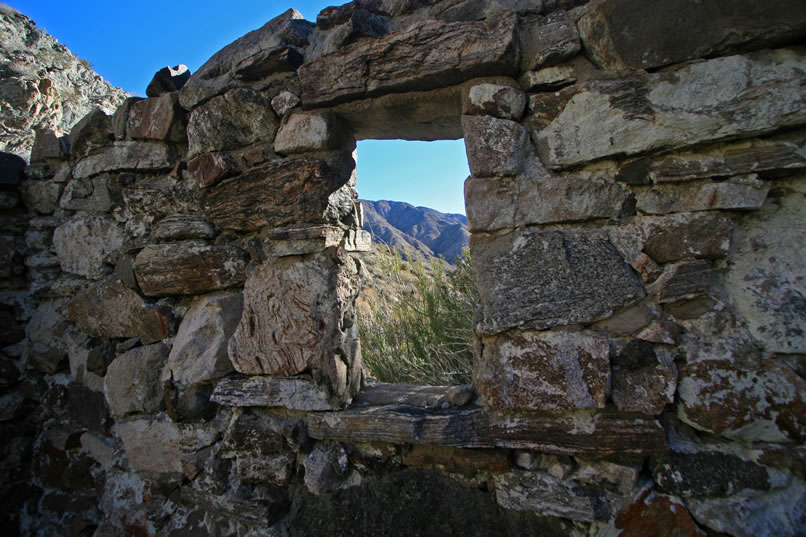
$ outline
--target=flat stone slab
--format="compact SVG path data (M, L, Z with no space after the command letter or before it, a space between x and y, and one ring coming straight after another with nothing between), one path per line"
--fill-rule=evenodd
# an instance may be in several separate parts
M295 377L263 376L254 376L248 377L239 376L224 378L218 383L211 400L221 405L243 407L282 407L295 410L312 411L332 410L334 406L330 404L328 392L316 386L310 377L299 376Z
M454 85L474 77L489 75L514 74L516 58L515 17L500 16L483 21L446 23L432 20L413 25L379 39L362 40L343 47L337 51L302 65L298 71L303 90L302 101L307 106L333 104L362 97L394 92L430 89Z
M546 231L527 229L495 237L471 237L471 248L475 272L479 285L482 317L479 327L482 333L493 334L517 327L543 329L557 326L596 321L609 316L614 311L643 297L645 293L642 285L614 247L607 241L584 233L567 231Z
M312 413L306 416L309 435L316 439L349 442L387 442L395 444L414 444L447 446L459 448L508 448L533 450L547 453L588 457L604 457L616 455L642 455L665 452L667 448L664 430L656 420L612 411L579 411L560 414L531 412L509 413L490 411L477 407L465 409L431 410L409 406L390 405L334 412Z

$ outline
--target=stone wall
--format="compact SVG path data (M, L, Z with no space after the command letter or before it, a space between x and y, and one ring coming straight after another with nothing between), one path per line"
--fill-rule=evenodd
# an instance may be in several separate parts
M806 5L799 1L577 0L361 0L322 11L313 25L291 10L218 52L177 91L126 101L113 116L93 111L64 139L40 132L24 175L4 163L2 201L3 308L2 405L4 527L7 535L186 536L352 535L797 536L806 528L806 267L803 246L806 229L806 52L795 45L806 37ZM368 241L356 202L354 140L368 138L440 139L464 137L471 173L464 186L475 274L481 297L473 386L451 388L384 385L370 382L362 366L354 308Z

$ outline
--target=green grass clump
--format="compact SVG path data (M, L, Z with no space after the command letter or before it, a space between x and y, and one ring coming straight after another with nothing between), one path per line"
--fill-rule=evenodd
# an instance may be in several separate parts
M474 339L474 316L477 300L477 294L473 280L469 250L465 248L454 269L450 270L441 259L432 259L429 268L421 258L414 259L406 252L407 261L403 260L399 252L378 251L378 265L393 291L379 296L369 312L358 316L363 360L372 376L383 382L429 385L457 385L470 383L472 375Z

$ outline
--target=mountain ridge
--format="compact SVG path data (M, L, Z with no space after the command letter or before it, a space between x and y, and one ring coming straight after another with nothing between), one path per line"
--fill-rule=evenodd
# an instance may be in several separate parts
M454 263L457 256L461 255L461 250L469 244L469 235L466 216L456 213L444 213L427 207L415 206L405 202L385 200L374 201L361 199L364 217L363 228L371 233L375 243L383 243L402 252L407 250L413 253L418 252L425 257L442 257L450 263Z

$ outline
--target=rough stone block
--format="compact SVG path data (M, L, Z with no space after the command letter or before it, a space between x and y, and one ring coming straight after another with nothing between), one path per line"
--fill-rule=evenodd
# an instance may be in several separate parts
M201 382L222 377L234 370L227 354L227 345L240 319L243 306L243 295L239 292L204 297L194 303L186 313L177 331L166 366L162 374L163 380L172 380L180 389Z
M219 246L196 240L190 240L172 243L147 245L136 257L134 268L138 284L143 293L148 296L160 296L180 294L188 295L199 294L232 287L243 283L246 278L245 270L248 256L243 250L233 246Z
M223 152L215 152L213 153L204 153L194 158L188 163L187 172L191 180L199 184L202 188L211 186L225 179L238 174L241 170L234 158L229 153Z
M185 112L178 104L178 93L168 93L160 96L142 100L132 103L128 114L127 125L127 137L133 139L160 140L171 142L184 142L186 138L185 125L187 120Z
M725 288L737 310L747 321L749 330L765 351L781 353L806 353L806 271L806 258L803 254L804 223L806 219L806 208L803 202L806 186L802 177L775 183L782 195L770 200L762 209L741 219L731 250L731 261L726 275Z
M104 381L104 394L111 410L114 415L119 416L134 412L156 413L163 404L163 390L159 380L162 369L168 357L169 348L161 342L151 345L137 347L119 356L108 366Z
M535 71L527 71L518 79L525 91L543 91L553 89L574 83L577 79L576 72L572 66L558 66L554 67L548 67Z
M685 422L698 429L715 433L730 438L745 441L778 442L802 442L806 436L806 381L786 365L773 359L765 361L757 370L745 370L725 359L712 359L686 364L681 369L678 391L678 416Z
M342 247L346 251L368 251L371 246L371 234L365 230L346 230L332 226L316 226L307 228L297 228L273 230L265 234L265 238L270 242L269 250L271 254L278 257L304 255L323 251L328 248L335 247Z
M627 187L606 177L581 177L573 175L556 175L546 171L537 159L528 159L523 173L511 178L468 178L465 183L465 201L470 232L488 231L525 225L580 221L598 218L617 218L634 212L633 194Z
M520 511L532 511L544 516L551 516L587 522L609 518L611 508L604 498L604 494L598 494L572 482L565 482L546 473L518 471L494 475L493 480L497 502L502 508Z
M206 217L219 228L247 231L257 231L266 226L279 227L288 225L334 223L343 215L352 214L354 197L342 200L339 195L333 195L350 182L355 164L349 153L329 160L316 159L309 157L272 162L221 183L202 192L201 207Z
M232 377L221 380L217 385L212 398L214 402L222 405L244 407L280 407L294 410L311 411L320 411L333 409L328 392L315 384L310 377L302 376L289 377L269 376L254 376L252 377Z
M188 149L188 156L192 157L206 152L236 149L260 142L270 142L277 132L278 122L272 110L270 101L260 93L246 88L232 89L223 95L214 98L192 111L187 125Z
M180 92L180 102L185 109L189 110L195 107L201 102L221 93L232 87L243 84L244 80L252 81L257 77L269 78L273 73L296 69L295 60L308 43L308 38L314 28L313 24L303 19L302 14L292 8L269 21L260 28L249 33L220 50L201 66L187 82Z
M665 303L694 298L707 293L713 278L713 264L707 260L691 260L681 262L666 268L659 286L659 298L661 303Z
M652 187L636 189L636 208L646 214L664 214L676 212L687 212L720 209L756 209L761 207L771 187L771 183L761 180L755 175L733 177L726 181L712 182L689 182L682 184L657 185Z
M93 279L97 279L108 273L106 264L114 260L122 247L124 240L124 234L115 221L108 217L97 215L83 215L74 218L55 229L53 236L53 247L58 257L63 271Z
M649 535L660 537L706 537L705 533L699 528L689 512L678 498L663 495L659 495L649 499L638 500L631 506L618 515L614 523L615 527L621 531L620 537L645 537Z
M470 87L463 103L463 113L470 115L490 115L498 118L518 121L523 114L526 104L526 97L523 91L516 87L513 80L513 86L488 83L477 84Z
M479 328L483 333L494 333L517 327L541 329L556 326L597 321L610 315L614 311L640 299L645 295L643 286L610 242L577 232L561 231L521 230L496 237L471 237L471 249L480 296L482 317Z
M107 146L111 144L114 138L113 135L112 118L105 113L99 108L92 108L90 112L77 123L73 127L70 132L71 150L71 154L74 159L82 158L89 154Z
M109 212L114 206L123 204L123 199L119 186L113 177L108 175L101 175L90 178L78 179L71 180L65 188L59 201L59 206L64 209L76 211L97 212Z
M305 470L304 484L311 493L317 495L329 492L340 487L348 475L349 467L348 455L340 444L327 445L319 442L303 462Z
M40 214L49 215L53 213L58 207L60 198L63 192L64 186L60 181L51 180L43 181L33 181L29 180L22 183L20 187L24 204L28 208Z
M701 258L714 260L726 256L730 247L734 224L729 217L719 214L704 214L700 215L687 215L682 218L674 218L658 220L651 225L642 250L658 263L666 263L680 260L689 257Z
M541 410L562 410L588 408L601 408L605 406L610 379L609 345L603 336L573 332L509 332L495 337L482 339L482 354L474 376L474 385L487 404L498 409Z
M806 155L802 149L806 143L803 132L799 132L765 139L754 139L728 144L721 144L698 150L688 151L651 159L647 164L647 175L655 184L719 177L728 177L746 174L759 173L776 170L799 169L806 167Z
M214 226L203 217L198 215L180 214L168 216L156 223L151 232L151 239L157 241L170 241L200 239L212 239L215 234Z
M33 164L45 162L50 159L60 159L64 157L59 139L56 135L54 131L46 129L36 129L36 134L31 152L30 161Z
M677 384L677 370L672 355L665 350L655 349L651 343L635 339L612 355L612 399L618 409L625 412L636 412L649 415L659 415L666 405L673 403Z
M153 474L180 474L182 470L181 433L176 425L170 422L158 421L151 419L139 419L115 425L114 430L122 441L126 456L132 467L138 471Z
M515 22L512 16L497 16L481 22L458 22L447 25L433 20L410 26L379 39L363 40L343 47L336 52L303 64L298 71L303 90L302 99L307 106L328 104L391 92L432 89L454 85L471 78L489 75L509 75L515 71Z
M149 344L170 337L172 330L172 319L155 307L147 303L134 291L126 287L115 276L111 276L77 294L68 307L67 319L75 322L80 329L89 335L114 338L124 338L139 337L143 344Z
M274 144L274 151L282 155L332 149L351 145L352 140L348 132L341 127L339 119L331 112L300 112L293 114L283 123L278 132Z
M308 370L328 384L333 394L349 400L357 392L360 382L360 357L356 354L357 334L344 323L345 316L351 314L358 291L358 268L353 258L347 257L335 261L324 253L309 259L279 258L263 263L248 279L244 288L244 310L239 326L229 343L229 356L237 371L248 374L296 375Z
M671 452L653 457L651 463L653 478L663 491L672 495L685 498L694 496L721 497L731 496L745 489L769 490L771 485L767 470L763 467L730 454L711 451L704 451L695 453L683 453Z
M542 66L558 65L577 55L581 49L580 38L576 25L570 16L563 10L544 17L536 17L528 19L521 23L520 32L521 59L520 66L522 71L530 71Z
M119 170L155 171L163 171L170 170L174 165L167 145L159 143L136 141L117 141L103 151L88 156L79 161L72 170L74 178L84 178L104 172Z
M288 112L292 110L300 104L300 98L295 94L289 91L282 91L271 100L272 107L279 118L283 118L286 114Z
M806 110L802 105L801 82L806 76L802 71L803 55L800 51L780 49L749 54L718 58L689 65L673 72L638 75L631 79L589 82L567 102L559 115L545 129L537 126L533 134L544 163L553 168L573 166L614 155L627 155L681 147L743 135L748 136L806 122Z
M474 116L466 115L461 119L470 171L474 177L512 176L521 173L530 143L527 129L521 125L513 121L486 116Z
M647 69L697 58L718 56L739 48L760 47L796 41L806 35L806 7L797 0L781 0L771 4L749 0L736 0L728 4L719 0L704 0L693 4L687 0L665 0L648 3L637 0L618 0L599 3L585 13L578 22L579 31L586 48L600 68L616 71L628 69ZM630 28L631 32L624 32L623 28Z

